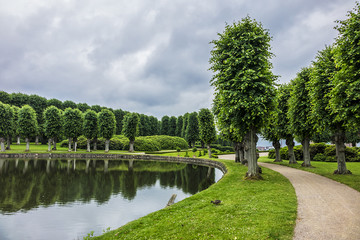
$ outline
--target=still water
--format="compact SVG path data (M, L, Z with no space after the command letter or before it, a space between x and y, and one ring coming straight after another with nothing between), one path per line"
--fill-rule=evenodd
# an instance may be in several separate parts
M222 172L218 169L188 164L150 161L100 160L70 160L66 159L50 160L18 160L0 159L0 239L4 240L23 239L81 239L93 230L95 235L99 235L108 228L112 230L133 220L165 207L172 194L177 194L175 203L207 188L222 177Z

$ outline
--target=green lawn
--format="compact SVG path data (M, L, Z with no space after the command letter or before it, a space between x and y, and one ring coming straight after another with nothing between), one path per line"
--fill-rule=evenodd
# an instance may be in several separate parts
M228 169L228 173L217 183L205 190L173 205L129 223L115 230L105 234L95 239L292 239L295 224L297 203L295 192L288 180L281 175L266 168L263 173L264 180L258 181L243 180L247 168L232 161L222 160ZM215 206L209 202L216 199L222 200L221 205Z
M350 175L338 175L332 174L337 168L337 162L320 162L312 161L311 164L314 168L309 168L301 167L302 161L298 161L298 164L292 165L294 164L289 165L287 159L279 163L274 163L273 160L265 157L260 157L259 161L271 163L278 164L295 168L315 173L345 184L353 188L358 191L360 191L360 162L346 162L347 168L353 173Z

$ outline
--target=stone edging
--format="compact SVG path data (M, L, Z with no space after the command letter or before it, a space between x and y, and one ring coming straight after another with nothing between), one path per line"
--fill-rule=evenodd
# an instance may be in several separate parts
M223 163L216 161L198 158L189 158L168 156L152 155L146 155L140 154L142 155L120 154L82 154L62 153L64 154L58 153L42 153L38 154L34 153L26 153L22 154L11 153L7 154L0 154L1 158L57 158L77 158L86 159L103 158L109 159L140 160L152 160L170 162L177 162L193 164L208 166L217 168L223 172L224 174L227 173L227 168Z

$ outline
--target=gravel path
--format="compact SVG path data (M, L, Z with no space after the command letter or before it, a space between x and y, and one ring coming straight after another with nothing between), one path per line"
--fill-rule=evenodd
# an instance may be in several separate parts
M262 166L278 172L288 178L294 187L298 201L297 218L294 236L294 240L313 239L320 240L324 239L329 240L340 240L344 239L353 240L360 240L360 192L357 191L345 185L319 175L284 166L266 163L258 163ZM226 159L235 159L229 155L222 158Z

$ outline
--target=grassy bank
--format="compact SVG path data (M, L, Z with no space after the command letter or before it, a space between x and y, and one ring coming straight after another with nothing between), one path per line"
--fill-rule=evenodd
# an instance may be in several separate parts
M350 175L337 175L332 173L337 169L337 162L320 162L312 161L311 164L314 168L306 168L301 166L302 161L298 161L298 164L293 164L289 165L287 159L279 163L274 163L272 159L264 158L260 158L259 161L271 163L278 164L295 168L307 171L318 174L336 181L347 185L353 188L358 191L360 191L360 162L346 162L347 168L353 173Z
M222 162L228 167L228 172L218 183L195 195L166 208L129 223L116 230L105 234L95 239L292 239L293 231L295 225L297 204L294 189L287 179L275 172L264 168L263 174L264 180L258 181L248 181L242 180L247 168L232 161L223 160ZM209 202L216 199L222 200L221 205L214 205Z

